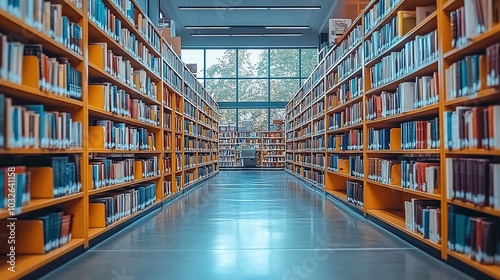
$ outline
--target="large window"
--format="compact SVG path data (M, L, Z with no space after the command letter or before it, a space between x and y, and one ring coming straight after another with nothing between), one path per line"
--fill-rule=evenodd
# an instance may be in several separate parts
M284 119L284 106L289 101L311 73L317 62L317 49L289 49L191 49L182 51L182 57L185 63L197 63L197 76L219 104L221 109L221 122L230 122L245 125L250 121L255 121L255 129L268 130L271 126L270 122L276 119Z

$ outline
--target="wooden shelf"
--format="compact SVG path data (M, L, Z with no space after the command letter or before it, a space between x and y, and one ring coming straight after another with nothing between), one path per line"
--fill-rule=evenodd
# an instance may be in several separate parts
M325 190L326 192L330 194L339 199L347 202L347 195L345 191L334 190L326 189Z
M13 273L8 270L9 266L7 263L7 258L3 256L0 258L1 262L0 269L0 279L6 280L13 279L20 279L26 276L30 273L43 266L53 261L62 256L79 247L84 245L85 241L83 238L72 238L68 243L59 248L55 249L48 253L43 255L16 255L16 271L17 272Z
M28 149L24 148L20 149L15 148L17 149L0 149L0 155L30 155L53 154L79 154L84 153L84 149Z
M159 130L162 128L159 126L153 125L148 123L142 122L138 120L128 117L117 115L89 105L88 107L89 113L89 115L96 117L104 118L104 119L113 121L126 123L130 125L149 129L154 130Z
M495 277L497 280L500 274L500 266L494 265L487 265L471 260L470 257L464 254L459 253L452 251L448 249L447 252L448 255L478 270L483 272L491 277L495 279Z
M404 217L404 211L400 210L367 210L367 213L377 218L393 227L422 242L438 250L442 249L441 245L433 242L428 239L424 239L421 235L411 231L407 230Z
M437 11L435 11L425 19L397 41L392 45L373 58L369 60L365 63L365 67L369 68L373 66L381 60L385 56L389 54L394 51L398 51L403 48L405 44L413 39L417 35L424 35L429 33L436 29L437 25Z
M500 210L497 210L491 207L481 207L468 202L464 202L456 200L448 200L448 203L453 205L472 210L486 214L498 217L500 217Z
M363 150L345 150L347 151L339 150L326 150L327 153L336 154L363 154Z
M20 84L16 84L6 80L0 78L0 92L9 96L10 97L18 98L31 101L38 102L45 105L60 108L83 108L83 102L65 97L63 97L53 93L43 92L41 90Z
M17 18L5 11L0 10L0 22L2 22L3 31L7 30L14 34L22 34L22 37L29 38L30 43L37 43L43 45L43 51L52 54L57 54L68 59L74 66L76 66L83 61L83 56L67 48L62 44L53 39L47 35L38 31L36 28L32 27L27 24L21 19Z
M442 7L443 11L447 11L446 12L458 9L459 8L463 5L463 1L457 0L449 0L445 2Z
M112 85L116 86L120 89L124 90L134 98L140 99L149 105L158 105L162 104L158 101L153 99L148 96L144 95L134 88L103 70L98 67L91 62L88 62L89 78L96 78L108 82L112 83Z
M406 188L402 188L401 186L397 186L386 184L368 179L365 181L369 184L377 186L391 189L411 194L416 196L429 198L432 199L441 201L441 195L432 193L423 192Z
M438 115L439 111L439 104L434 104L422 108L416 109L411 111L396 115L387 117L377 118L374 120L367 120L365 125L372 127L386 127L391 124L401 123L414 120L418 118L422 118L424 117Z
M500 88L488 88L475 94L457 98L455 99L445 101L445 106L449 107L462 106L475 106L480 104L489 105L491 101L496 100L500 100Z
M417 77L430 74L438 71L438 61L439 60L435 59L431 61L414 69L408 73L397 78L392 81L374 88L367 90L365 94L367 97L379 92L387 90L392 90L396 89L399 84L406 81L413 81Z
M360 95L356 97L351 99L344 103L337 106L337 107L327 110L327 115L334 113L341 112L345 110L345 109L353 104L360 102L363 100L363 94L360 94Z
M92 148L88 149L89 154L90 153L109 154L158 154L164 152L161 150L135 150L131 151L123 150L119 150L99 149L95 149Z
M413 0L401 0L398 4L389 11L386 16L382 17L378 22L369 32L364 35L364 39L367 40L366 39L370 38L373 33L373 32L378 30L383 26L388 23L396 16L398 11L403 10L414 10L417 5ZM423 0L418 2L418 6L427 6L434 5L436 4L436 0ZM369 11L368 4L366 9L365 7L365 11Z
M405 150L399 149L397 150L367 150L366 153L369 154L381 155L388 154L405 154L420 155L418 154L427 155L439 155L440 153L440 149L425 149Z
M151 177L138 179L133 181L127 182L120 184L112 185L96 189L92 189L88 191L89 196L90 195L94 195L113 190L127 187L140 184L143 183L156 180L162 177L159 175L157 176Z
M332 171L328 169L326 169L327 173L332 174L334 175L343 177L349 179L349 180L364 181L364 178L361 178L350 175Z
M484 52L486 48L492 44L491 39L497 37L500 33L500 24L498 24L491 29L479 35L475 39L469 40L467 44L463 47L455 48L445 53L444 53L443 57L446 61L453 62L458 60L467 55L471 54Z
M108 226L104 228L89 228L88 230L88 234L89 240L91 240L104 233L131 219L149 209L159 203L158 198L154 203L146 208L131 215L121 219Z
M349 130L358 129L363 127L363 122L359 123L354 125L346 126L336 129L331 130L327 130L326 134L338 134L349 131Z
M33 211L60 204L66 202L73 200L79 199L83 197L83 192L65 196L57 198L49 199L32 199L28 204L16 209L16 215L24 214ZM11 216L7 209L0 209L0 219L5 219Z
M495 156L500 156L500 150L483 150L476 149L474 150L457 150L445 151L446 155L451 155L470 156L486 156L490 157Z

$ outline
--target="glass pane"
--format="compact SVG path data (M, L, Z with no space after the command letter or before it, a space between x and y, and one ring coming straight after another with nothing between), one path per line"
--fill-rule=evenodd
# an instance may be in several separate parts
M299 83L299 79L272 79L270 87L270 95L271 101L290 101L299 88L300 87Z
M268 49L261 50L249 49L239 49L238 52L238 76L247 78L260 77L267 77L268 71Z
M220 109L219 112L219 127L221 127L221 125L226 125L230 124L233 128L235 126L236 122L236 109Z
M206 87L213 97L217 102L225 102L223 101L236 102L236 79L206 79Z
M238 101L244 102L247 101L268 101L268 79L239 79L238 84Z
M182 49L184 50L181 50L182 61L183 61L187 64L195 64L196 72L192 71L198 78L203 78L204 76L204 50L188 50Z
M285 110L284 108L272 108L274 109L270 109L270 117L271 127L271 131L280 130L284 130Z
M238 127L239 131L243 131L247 130L254 131L268 131L268 121L269 123L268 114L268 109L239 109L238 116Z
M271 58L270 71L271 77L299 77L299 49L270 49L270 60Z
M226 50L206 50L206 71L205 76L213 78L236 78L236 49L228 49Z
M317 50L315 49L302 49L301 52L301 76L305 78L309 77L317 63Z

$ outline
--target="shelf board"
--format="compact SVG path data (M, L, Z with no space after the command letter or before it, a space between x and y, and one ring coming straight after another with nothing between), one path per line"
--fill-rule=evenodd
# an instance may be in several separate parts
M446 155L462 155L481 156L500 156L500 150L488 150L480 149L482 150L477 149L474 149L470 150L449 150L445 151Z
M57 198L49 199L32 199L28 204L21 207L16 210L16 215L24 214L33 211L37 210L62 203L81 198L83 197L83 192L65 196ZM6 209L2 209L0 212L0 219L4 219L10 217L9 211Z
M328 169L326 169L327 173L333 174L334 175L343 177L349 179L349 180L364 181L364 178L361 178L350 175L332 171Z
M444 11L450 11L455 10L459 8L463 5L463 1L457 0L448 0L443 4L442 9ZM446 0L442 0L444 1Z
M72 51L65 46L49 36L33 27L26 24L24 20L16 17L5 11L0 10L0 22L2 22L2 26L4 34L18 34L25 38L29 38L29 42L33 44L43 44L43 51L49 53L53 55L57 54L60 57L65 57L72 63L75 68L79 63L83 63L83 56L79 54Z
M36 88L34 88L20 84L16 84L6 80L0 78L0 89L1 93L5 94L9 97L13 97L41 103L42 104L59 108L83 108L83 102L65 97L52 93L44 92Z
M377 154L381 155L388 154L414 154L412 155L418 154L422 154L431 155L440 154L440 149L422 149L406 150L399 149L395 150L367 150L366 153L369 154Z
M326 192L336 197L341 200L346 201L347 201L347 195L345 190L343 191L335 190L325 189ZM355 206L357 205L352 204Z
M363 154L363 150L345 150L347 151L341 150L326 150L327 153L336 154Z
M498 24L491 29L479 35L473 39L468 42L465 46L452 49L444 54L443 57L444 60L451 62L457 61L465 56L470 54L484 52L485 49L492 44L492 38L496 38L500 33L500 24Z
M499 277L500 273L500 266L494 265L487 265L471 260L470 257L464 254L459 253L452 251L448 249L447 252L448 255L484 273L495 279Z
M344 103L337 106L337 107L327 110L327 115L332 114L330 113L335 113L339 112L344 111L345 108L350 106L355 103L362 102L363 98L363 94L361 94L356 97L351 99Z
M89 115L103 118L107 120L117 121L118 122L123 122L134 126L155 130L159 130L162 128L159 126L153 125L148 123L142 122L138 120L128 117L113 114L113 113L105 111L99 108L89 105L88 107Z
M113 190L127 187L147 182L156 180L162 177L159 175L157 176L151 177L138 179L133 181L127 182L120 184L113 185L90 190L88 192L89 195L94 195L105 192Z
M327 134L338 134L349 131L349 130L358 129L363 127L363 122L353 125L347 126L332 130L327 130Z
M437 29L437 11L435 11L428 16L420 23L413 28L406 34L398 40L385 50L376 56L365 63L365 67L369 68L373 66L380 61L380 59L394 51L398 51L403 48L405 44L413 39L417 35L422 35L427 34Z
M16 271L17 272L13 273L8 270L9 266L6 261L7 259L4 255L0 259L2 264L0 266L0 279L6 280L11 279L20 279L28 275L28 274L66 254L75 249L85 244L85 240L82 238L72 238L68 243L46 254L40 255L16 255Z
M478 93L450 100L447 100L444 102L446 107L465 106L476 106L481 103L485 103L485 105L490 105L492 100L500 100L500 88L488 88L478 92Z
M406 229L405 217L404 219L405 214L403 210L367 210L368 214L373 216L390 225L395 228L424 243L438 250L441 250L442 246L422 237L421 235L411 231Z
M101 69L91 62L88 62L89 78L93 79L97 78L111 83L119 88L124 90L134 98L140 99L149 105L160 105L160 102L140 93L138 90L123 82L118 79L102 69Z
M159 202L158 198L153 204L144 209L124 218L104 228L89 228L88 231L88 236L89 240L91 240L100 235L110 230L127 221L142 213L152 207L161 202Z
M394 190L403 192L422 197L424 197L436 200L441 200L441 195L432 193L428 193L414 190L405 188L403 188L400 186L396 186L383 183L367 179L367 183L381 187L392 189Z
M448 203L457 206L464 208L465 208L483 213L498 217L500 217L500 210L497 210L491 207L481 207L468 202L464 202L455 200L448 200Z
M413 81L417 77L430 74L438 71L438 59L433 59L433 60L422 65L414 69L410 70L410 72L395 79L385 84L376 87L366 91L366 96L368 97L376 93L383 91L391 90L395 90L399 84L405 81Z
M367 120L365 125L372 127L387 127L387 123L400 123L417 119L415 118L420 118L429 116L438 115L439 111L439 103L416 109L411 111L396 115L387 117L377 118L374 120Z

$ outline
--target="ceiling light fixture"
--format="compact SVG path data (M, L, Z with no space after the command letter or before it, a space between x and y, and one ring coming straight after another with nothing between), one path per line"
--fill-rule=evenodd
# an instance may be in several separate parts
M194 29L222 29L227 30L225 29L230 29L230 27L228 26L186 26L183 28L191 30Z
M299 37L303 35L300 33L268 33L258 34L254 33L242 34L200 34L192 33L191 36L196 37Z
M210 10L214 11L227 10L317 10L321 9L321 6L178 6L179 10L192 11Z
M311 27L307 26L266 26L265 29L308 29Z

